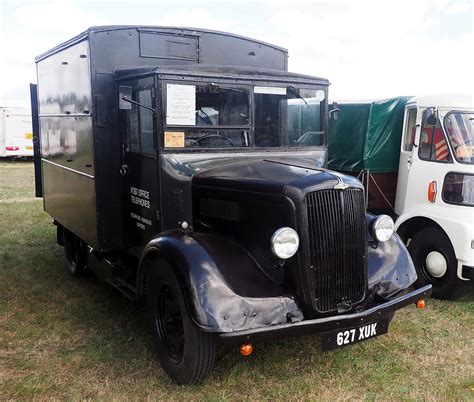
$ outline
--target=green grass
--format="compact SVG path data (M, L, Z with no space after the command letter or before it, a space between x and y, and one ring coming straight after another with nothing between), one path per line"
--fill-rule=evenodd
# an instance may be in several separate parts
M317 336L303 337L255 344L255 353L249 358L241 358L237 349L220 350L215 369L204 384L192 387L177 387L168 379L153 356L150 337L142 311L90 275L73 279L65 270L62 250L55 242L55 232L51 218L42 211L42 201L33 198L33 165L25 162L0 162L0 399L60 398L75 399L203 399L210 400L233 399L337 399L474 400L474 293L471 286L457 302L430 300L424 311L409 307L397 313L388 335L347 348L322 354Z

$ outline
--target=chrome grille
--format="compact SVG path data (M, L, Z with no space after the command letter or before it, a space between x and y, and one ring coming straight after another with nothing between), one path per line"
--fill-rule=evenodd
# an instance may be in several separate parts
M363 299L366 287L366 250L367 246L366 237L366 225L363 190L351 188L343 190L329 189L306 194L306 200L308 220L309 254L313 301L314 308L321 312L326 312L346 307Z

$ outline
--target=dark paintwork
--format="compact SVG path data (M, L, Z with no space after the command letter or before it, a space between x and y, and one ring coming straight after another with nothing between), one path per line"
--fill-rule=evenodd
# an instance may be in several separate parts
M336 330L343 330L374 322L380 319L386 319L388 315L400 309L413 304L419 300L429 297L432 292L431 284L412 291L393 300L380 304L362 312L348 315L336 316L301 321L293 324L285 324L240 331L228 333L226 332L218 334L221 341L240 344L266 339L272 339L306 334L310 334L328 332Z
M144 271L150 266L142 263L152 256L158 256L165 259L179 271L181 282L186 288L189 299L190 312L199 326L207 331L218 332L235 331L246 326L253 328L284 323L289 313L293 322L300 321L304 316L300 302L292 296L293 291L285 287L283 274L285 270L294 271L299 261L305 259L296 256L287 261L284 267L279 267L274 257L269 252L258 248L270 243L271 230L285 224L292 227L295 223L286 221L284 214L276 222L267 221L267 217L274 218L267 204L267 209L260 209L257 203L257 211L261 216L255 223L255 239L240 222L236 224L243 233L250 235L248 239L235 238L214 228L217 234L176 231L166 232L156 237L148 244L143 253L137 286L143 292ZM416 272L407 250L398 236L394 235L387 243L371 243L368 252L368 289L366 299L346 313L355 313L359 307L365 309L371 308L384 300L390 300L409 287L416 278ZM238 195L233 194L233 201L240 201ZM319 317L330 317L334 314L320 314ZM367 221L371 221L374 217L367 214ZM267 236L269 242L261 242Z
M42 181L41 168L41 153L40 138L39 127L38 106L37 85L33 84L30 84L30 98L31 102L32 124L33 141L34 161L35 183L35 197L43 197Z
M238 338L267 331L285 333L292 327L299 331L299 322L307 322L314 331L328 330L338 323L353 324L365 315L386 313L402 307L420 296L416 292L388 302L415 281L415 271L405 248L396 236L387 243L377 244L368 235L370 247L367 252L369 268L360 266L367 274L368 285L365 299L336 316L332 313L321 314L319 321L310 320L315 314L306 315L308 308L303 282L293 279L298 268L305 270L308 257L305 198L308 193L342 184L357 188L363 187L356 179L325 170L326 148L251 149L178 151L168 152L155 143L156 155L142 156L127 154L121 147L114 76L118 85L152 85L156 92L155 140L161 139L164 112L160 81L233 83L237 85L310 85L327 90L328 81L319 78L286 73L286 51L260 42L215 32L149 27L107 27L93 28L38 58L40 122L45 209L63 226L71 230L92 247L89 260L100 277L100 264L108 265L102 276L116 287L126 287L129 295L144 296L146 268L158 269L157 259L165 259L175 268L187 296L187 305L197 325L205 330L220 333L236 333ZM270 252L271 234L280 226L291 226L300 233L302 246L296 255L282 264ZM135 209L122 202L129 200L130 186L143 188L150 192L151 209ZM153 222L144 232L137 234L127 220L132 212ZM173 54L163 54L167 38L174 35ZM176 229L184 219L192 228L186 232ZM216 65L237 64L244 67L216 67ZM128 165L123 177L119 173L121 165ZM327 113L327 95L323 112ZM196 67L196 62L206 65ZM124 221L127 237L123 232Z
M96 216L87 223L91 232L97 233L96 237L88 236L87 241L95 248L102 251L123 249L124 245L121 205L121 181L119 173L121 162L117 157L121 152L118 132L114 70L121 67L132 66L136 67L187 64L196 64L196 58L189 58L181 50L190 41L196 41L197 63L220 65L238 65L287 71L287 53L285 49L252 39L226 33L207 30L180 28L141 26L106 26L91 28L70 40L37 57L38 87L40 121L47 115L52 115L62 122L51 122L61 130L56 135L51 127L50 133L59 137L58 141L64 144L69 123L65 122L75 115L89 120L89 126L82 134L76 133L85 146L84 150L92 161L88 161L68 171L67 175L74 181L75 170L93 175L95 204L86 217ZM62 196L65 202L90 189L75 186L69 188L72 193L56 192L57 185L44 195L45 199L53 197L60 208ZM171 55L149 55L150 42L156 42L158 48L167 50L167 46L161 47L169 38L177 47ZM68 155L60 148L55 150L55 163L69 167L68 159L77 160L75 155ZM79 232L77 228L85 223L75 215L60 223L75 233ZM51 152L47 143L42 141L42 158L49 159ZM45 120L39 124L43 141L50 127ZM60 211L47 209L53 217Z
M248 81L251 82L260 82L260 85L279 82L284 83L315 85L322 85L326 87L330 84L328 80L324 78L261 67L233 66L227 66L207 64L194 65L170 65L139 68L119 68L115 70L115 79L119 81L132 79L145 76L158 74L160 78L176 79L178 77L186 76L186 78L192 78L209 82L210 79Z
M400 290L408 288L417 278L416 271L411 258L403 242L396 233L388 242L371 242L368 249L368 286L371 291L384 298L390 298L395 296ZM369 215L370 219L375 217Z
M97 225L93 224L96 220L95 209L96 204L94 182L93 178L82 173L78 173L51 162L43 160L42 165L44 204L45 211L51 213L56 222L67 228L74 227L74 233L80 238L90 245L96 244L97 240Z
M292 296L284 289L265 275L245 249L219 236L189 232L172 231L164 233L150 242L144 250L141 265L156 253L160 258L165 259L175 268L182 285L186 287L190 312L197 325L206 331L219 332L230 332L245 328L256 328L264 326L300 321L303 317L301 312ZM143 277L139 275L139 281L143 281ZM140 282L137 287L143 288Z
M171 190L162 193L162 208L169 213L163 215L163 229L166 230L176 228L179 221L185 220L192 223L192 207L191 178L197 172L203 172L210 169L231 164L240 161L244 163L261 160L267 158L286 160L298 160L299 164L305 163L309 166L318 167L322 166L325 160L326 150L324 148L309 151L304 149L283 151L279 150L266 151L255 149L253 151L215 152L191 152L183 153L161 152L161 177L162 187ZM175 202L172 195L173 189L181 192L183 201L183 207L181 211L174 208Z

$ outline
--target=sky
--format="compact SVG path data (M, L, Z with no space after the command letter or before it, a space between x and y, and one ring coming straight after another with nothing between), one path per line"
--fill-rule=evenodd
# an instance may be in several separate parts
M446 92L474 93L473 69L473 33L474 17L472 0L389 0L237 1L146 1L142 0L114 1L63 0L59 1L26 1L0 0L0 106L29 106L29 82L36 82L35 56L71 38L91 26L104 25L156 25L201 28L225 31L265 41L289 49L289 71L323 77L330 80L330 99L337 100L386 98L401 95L418 95Z

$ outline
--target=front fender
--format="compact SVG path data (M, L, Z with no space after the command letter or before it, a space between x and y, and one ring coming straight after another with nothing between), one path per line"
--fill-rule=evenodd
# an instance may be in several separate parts
M368 245L368 287L369 291L380 296L385 299L389 299L410 286L416 281L417 277L416 271L408 251L399 236L395 233L390 240L383 242L375 242Z
M151 240L145 248L140 260L138 290L143 292L146 269L159 269L159 264L148 264L155 257L167 261L174 269L183 288L189 312L195 323L205 331L214 332L230 332L292 322L301 321L303 316L293 297L266 275L252 258L240 247L234 243L215 235L177 231L168 231Z

